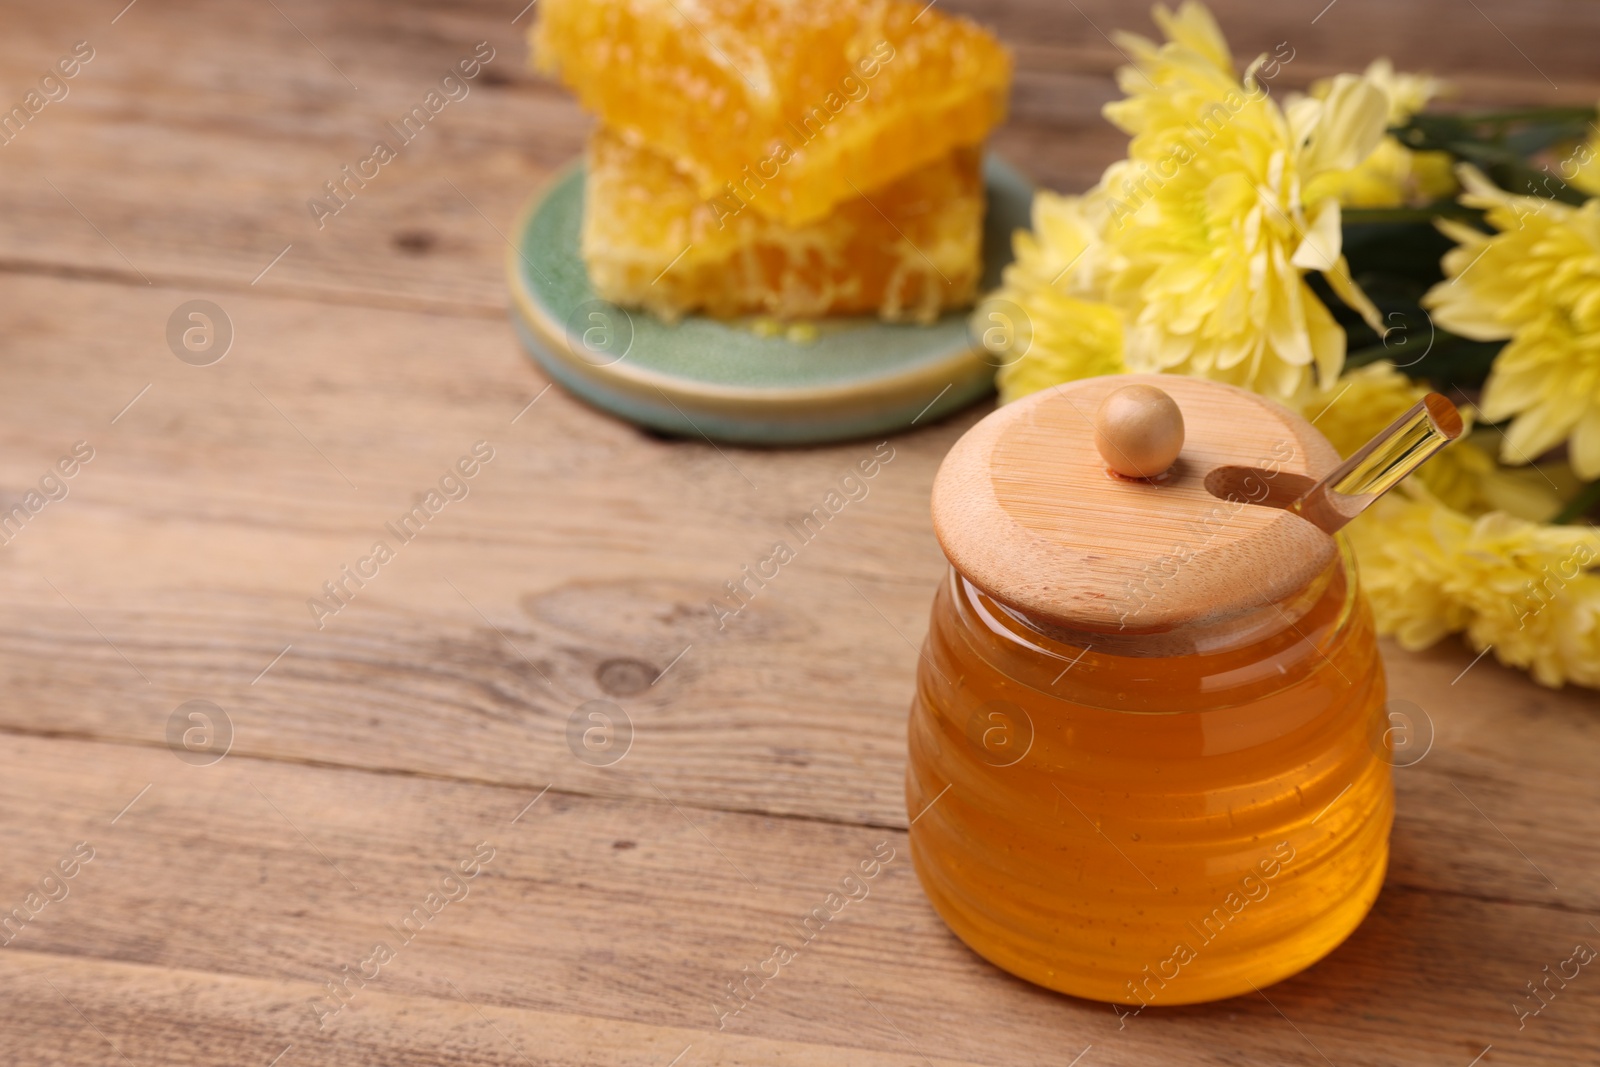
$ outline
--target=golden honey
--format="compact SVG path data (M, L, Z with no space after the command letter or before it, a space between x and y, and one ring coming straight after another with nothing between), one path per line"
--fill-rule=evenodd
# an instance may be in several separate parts
M977 146L1004 117L1011 74L1010 55L994 37L973 23L918 0L837 0L825 5L766 0L543 0L531 38L536 68L559 77L605 125L647 145L688 175L697 196L729 212L748 207L793 229L823 219L837 204L866 195L965 146Z
M697 309L718 318L761 313L788 320L874 312L887 321L932 322L945 308L969 304L980 273L984 198L978 149L961 147L872 193L840 202L826 217L792 228L750 210L719 216L666 157L602 127L590 139L581 246L591 282L599 296L623 306L644 306L669 322Z
M1386 871L1394 799L1381 716L1386 688L1370 615L1355 583L1353 563L1343 545L1334 560L1306 589L1276 606L1283 625L1207 636L1204 652L1142 655L1138 639L1073 635L1036 622L981 592L953 568L936 598L910 718L907 793L912 858L926 894L951 929L976 952L1014 974L1064 993L1135 1007L1186 1004L1251 992L1311 966L1350 934L1374 904Z

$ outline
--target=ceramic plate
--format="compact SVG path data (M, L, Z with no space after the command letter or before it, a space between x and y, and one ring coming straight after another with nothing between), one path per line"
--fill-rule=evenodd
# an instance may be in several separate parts
M583 203L583 169L573 164L530 202L520 218L508 263L513 323L530 354L552 378L585 400L620 417L662 432L744 443L801 444L870 436L932 422L990 393L995 365L969 334L966 311L951 312L930 325L888 324L869 317L821 319L817 339L805 341L756 334L750 324L692 316L670 325L644 311L623 309L596 298L578 249ZM1028 223L1033 189L1017 172L991 156L984 162L987 203L984 239L985 272L979 291L993 288L1011 255L1011 234Z

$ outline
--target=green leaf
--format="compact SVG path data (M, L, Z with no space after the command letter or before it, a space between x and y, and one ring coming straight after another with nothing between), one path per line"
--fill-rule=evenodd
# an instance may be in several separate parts
M1348 228L1358 225L1376 225L1425 223L1431 228L1432 220L1439 217L1453 218L1480 225L1485 214L1482 210L1465 206L1454 200L1439 200L1423 207L1389 207L1369 208L1347 207L1341 210L1341 221Z
M1600 480L1588 484L1550 521L1555 524L1570 524L1584 518L1600 504Z

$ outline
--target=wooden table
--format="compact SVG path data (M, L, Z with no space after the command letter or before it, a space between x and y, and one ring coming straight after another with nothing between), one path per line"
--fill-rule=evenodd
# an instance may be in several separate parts
M1581 942L1600 946L1600 845L1595 836L1600 723L1593 691L1550 692L1452 643L1420 657L1388 650L1393 693L1431 716L1437 738L1424 761L1398 772L1399 810L1389 882L1367 923L1327 961L1258 997L1145 1014L1121 1029L1111 1008L1042 992L989 967L953 939L925 903L905 857L904 713L931 594L944 569L925 508L936 463L981 410L895 438L884 471L741 615L718 628L710 605L877 442L782 452L724 448L642 434L551 389L517 348L505 319L503 233L531 188L578 151L589 122L562 91L524 71L522 0L454 4L66 0L10 8L0 48L7 108L81 40L94 55L0 154L0 500L9 508L82 441L94 454L8 533L0 558L1 910L26 909L0 955L0 1060L8 1064L250 1065L1161 1064L1577 1064L1600 1060L1600 971L1588 966L1520 1027L1515 1005ZM1378 51L1459 79L1465 101L1591 101L1600 96L1593 56L1600 8L1581 0L1339 1L1270 6L1229 0L1218 8L1240 54L1291 42L1285 86L1361 65ZM1121 150L1099 113L1119 57L1100 30L1150 25L1140 5L1011 0L980 12L1017 46L1016 114L996 144L1046 185L1079 189ZM482 40L496 52L472 86L319 230L306 205ZM722 1030L723 990L878 846L895 854L870 891ZM168 320L196 298L221 306L234 332L226 358L204 367L174 358ZM631 723L631 750L610 766L575 758L568 724L607 700ZM482 440L494 454L409 542L385 532ZM336 613L307 608L335 580L351 594ZM361 564L381 538L393 558Z

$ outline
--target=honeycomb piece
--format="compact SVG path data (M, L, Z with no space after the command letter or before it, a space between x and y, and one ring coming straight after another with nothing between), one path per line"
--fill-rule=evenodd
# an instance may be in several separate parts
M992 36L968 20L946 15L919 0L835 0L827 4L789 0L542 0L532 38L536 68L560 76L604 123L665 154L693 178L699 195L732 210L743 204L794 227L820 219L836 205L945 157L957 146L978 144L1004 114L1011 67L1008 53Z
M645 307L669 321L696 309L721 318L760 313L782 319L804 319L833 314L877 314L885 320L931 321L945 308L970 303L979 274L984 201L978 149L964 146L864 197L854 197L811 225L791 228L750 210L719 213L698 196L694 183L663 156L602 127L590 140L581 247L595 291L615 304Z

